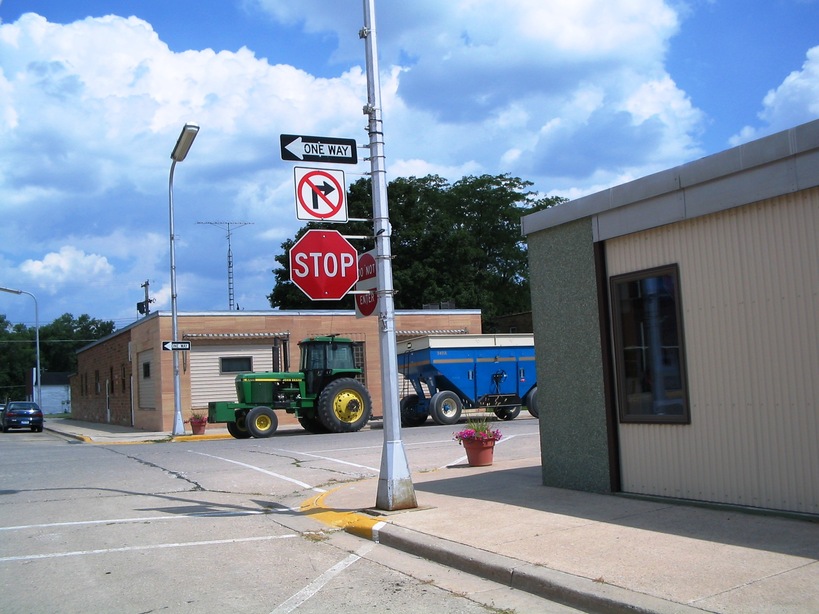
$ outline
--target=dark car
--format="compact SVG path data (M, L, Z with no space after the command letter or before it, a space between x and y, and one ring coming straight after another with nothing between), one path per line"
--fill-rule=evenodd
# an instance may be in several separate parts
M12 428L29 428L33 431L39 432L43 432L43 414L37 403L26 401L13 401L7 403L4 409L0 410L0 426L3 432L7 432Z

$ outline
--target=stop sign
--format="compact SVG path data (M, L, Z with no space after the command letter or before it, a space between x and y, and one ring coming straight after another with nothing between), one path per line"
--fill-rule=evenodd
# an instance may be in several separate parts
M312 300L340 300L358 281L358 256L356 250L337 230L308 230L291 248L289 255L291 281Z

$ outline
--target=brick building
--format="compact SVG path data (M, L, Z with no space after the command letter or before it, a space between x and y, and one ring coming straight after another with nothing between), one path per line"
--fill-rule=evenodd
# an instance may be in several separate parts
M180 352L180 388L182 409L186 417L194 409L206 409L208 401L235 400L234 378L237 372L273 370L273 344L288 340L290 369L297 369L299 353L298 341L309 336L335 334L351 338L360 343L365 380L372 397L374 414L381 415L381 376L377 318L356 318L353 311L312 311L266 311L182 312L178 314L178 340L191 341L191 352ZM173 352L162 350L162 342L172 340L171 312L156 312L78 351L77 373L71 377L72 414L76 419L129 426L148 431L171 431L174 417ZM398 339L433 333L481 333L481 315L479 310L419 310L395 312L396 335ZM286 416L281 414L281 422L287 423Z

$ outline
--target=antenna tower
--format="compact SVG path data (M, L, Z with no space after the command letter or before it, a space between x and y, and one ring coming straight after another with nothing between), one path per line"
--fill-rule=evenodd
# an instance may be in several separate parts
M231 246L231 227L239 227L254 224L251 222L196 222L199 224L206 224L216 226L226 230L226 234L228 245L227 257L228 275L228 290L229 308L232 312L234 308L234 286L233 263L233 258Z

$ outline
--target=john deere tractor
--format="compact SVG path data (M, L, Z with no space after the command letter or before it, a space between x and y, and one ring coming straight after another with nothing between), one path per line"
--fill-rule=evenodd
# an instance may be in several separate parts
M228 430L233 437L240 439L252 437L263 438L273 435L279 426L276 410L283 410L296 416L303 427L311 433L338 433L359 431L370 420L373 402L366 388L356 377L361 375L363 369L356 367L354 359L354 342L350 339L332 335L307 338L299 343L301 355L299 372L288 372L286 362L287 350L285 345L282 350L283 361L274 359L274 364L284 362L284 371L245 373L236 376L235 383L238 402L221 401L208 403L208 421L212 423L226 423Z

